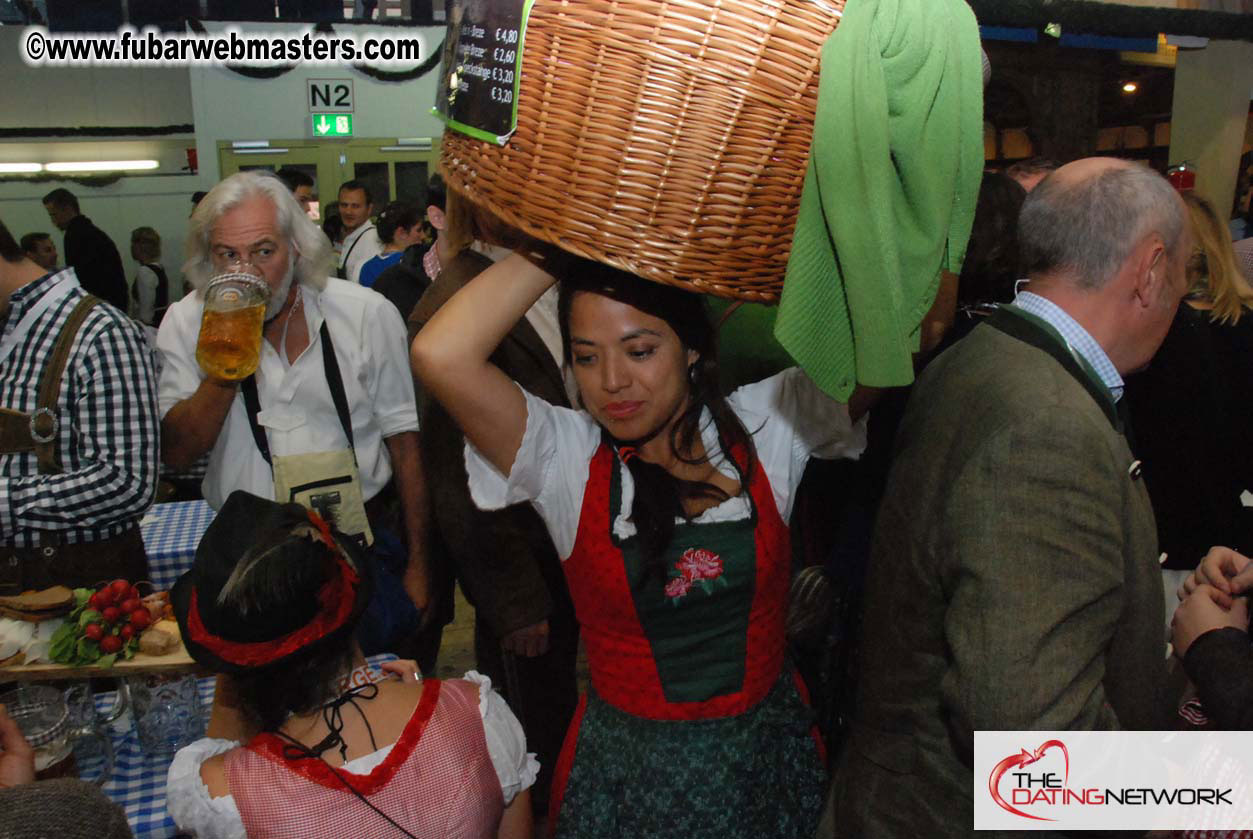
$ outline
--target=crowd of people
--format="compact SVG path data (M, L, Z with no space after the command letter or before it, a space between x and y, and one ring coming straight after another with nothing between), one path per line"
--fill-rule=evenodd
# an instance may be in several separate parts
M57 271L64 267L73 268L83 289L127 314L144 326L157 328L171 299L179 290L172 289L161 261L161 239L156 230L148 226L135 228L131 234L131 255L136 265L134 279L128 282L118 248L109 236L81 213L77 197L67 189L57 188L42 199L51 223L63 233L65 265L60 265L60 254L50 234L43 231L28 232L20 237L19 246L26 257L47 271Z
M345 181L323 226L315 223L313 180L297 170L232 174L193 202L182 274L190 293L171 290L154 229L132 231L136 278L127 284L117 249L62 188L43 202L64 238L65 268L48 233L14 237L0 224L0 590L147 577L137 522L156 497L159 471L204 469L198 490L218 514L171 596L189 654L219 677L207 737L180 751L169 770L167 805L182 830L195 835L531 837L538 823L558 838L966 835L972 819L971 755L975 730L1165 728L1175 725L1162 648L1166 638L1219 726L1246 728L1253 671L1246 604L1253 507L1246 385L1253 373L1253 291L1223 215L1141 164L1095 157L1059 166L1043 159L984 176L954 311L929 313L936 337L912 389L883 393L860 387L839 403L794 367L724 393L716 324L701 297L568 254L507 227L433 177L423 202L391 201L378 212L368 183ZM835 538L845 609L828 618L842 655L821 654L813 696L797 673L816 669L787 634L798 609L823 610L822 600L790 599L810 459L861 459L847 485L825 488L856 503ZM268 288L257 371L239 382L208 374L197 352L207 286L222 273L250 273ZM461 679L432 679L457 584L475 608L475 670ZM582 641L591 680L580 697L575 672ZM22 753L0 712L0 752ZM1183 602L1168 623L1163 579ZM382 651L402 658L380 670L365 659Z

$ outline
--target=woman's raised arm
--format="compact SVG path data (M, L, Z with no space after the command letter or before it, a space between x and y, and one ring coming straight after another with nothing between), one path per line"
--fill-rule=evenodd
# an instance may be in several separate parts
M525 399L516 385L488 359L505 336L555 281L554 277L516 252L486 269L450 298L418 333L411 347L411 361L415 375L458 424L465 436L502 474L509 475L525 430L527 415Z

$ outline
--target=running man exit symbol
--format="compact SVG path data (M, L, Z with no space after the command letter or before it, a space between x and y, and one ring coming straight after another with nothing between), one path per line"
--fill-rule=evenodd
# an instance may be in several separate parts
M319 114L311 117L313 133L315 137L353 137L353 114Z

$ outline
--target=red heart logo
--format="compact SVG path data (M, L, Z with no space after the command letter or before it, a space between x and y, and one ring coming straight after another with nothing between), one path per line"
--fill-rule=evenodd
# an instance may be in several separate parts
M1054 819L1034 815L1020 811L1004 800L999 791L999 781L1010 769L1029 765L1039 760L1050 748L1059 748L1062 752L1065 763L1064 787L1068 784L1069 758L1065 744L1059 740L1044 741L1033 753L1022 748L1020 754L1008 756L995 766L989 778L989 791L994 801L1006 811L1025 818L1050 821Z

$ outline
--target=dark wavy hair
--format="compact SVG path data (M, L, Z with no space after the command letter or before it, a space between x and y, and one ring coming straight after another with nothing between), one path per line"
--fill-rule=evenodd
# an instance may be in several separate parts
M709 409L723 453L737 470L742 492L748 491L748 480L757 464L751 436L732 410L720 390L715 327L702 296L643 280L627 272L587 260L575 260L561 270L558 314L567 361L572 363L570 321L573 299L580 293L597 294L625 304L666 322L675 332L684 350L694 350L699 356L689 369L689 403L670 428L670 448L676 459L690 465L709 462L708 454L693 458L688 455L700 439L702 412ZM679 479L662 467L632 456L625 461L635 485L631 515L645 558L646 572L640 582L656 577L665 585L665 553L673 538L676 518L690 519L684 509L684 502L699 499L728 500L727 492L709 483ZM730 453L736 448L746 453L746 461L742 466ZM633 442L610 439L616 454L620 445Z
M409 229L425 220L425 208L420 206L415 202L401 200L389 203L377 219L376 226L379 239L386 244L391 244L398 229Z
M324 639L277 663L252 669L234 676L242 710L249 721L263 731L277 730L289 717L314 711L339 695L341 678L350 671L355 654L355 631L358 621L354 619L337 628ZM317 611L317 593L338 570L334 555L325 544L303 531L281 542L256 563L256 570L246 575L237 591L219 597L241 622L264 621L294 610ZM368 556L340 536L337 541L342 550L349 551L368 583Z
M1009 175L998 173L988 173L983 176L970 238L959 279L958 305L965 307L997 302L1006 303L1013 299L1015 285L1021 274L1017 229L1019 214L1027 195L1023 187Z
M290 716L314 712L341 694L340 680L351 670L355 655L355 636L349 631L311 654L298 656L274 666L259 668L234 676L242 711L250 723L263 731L277 731Z

